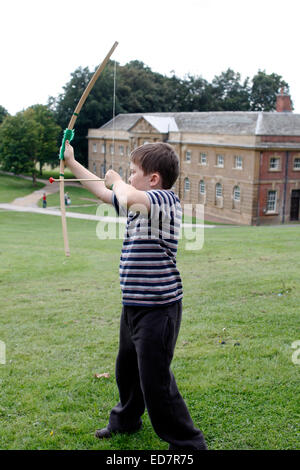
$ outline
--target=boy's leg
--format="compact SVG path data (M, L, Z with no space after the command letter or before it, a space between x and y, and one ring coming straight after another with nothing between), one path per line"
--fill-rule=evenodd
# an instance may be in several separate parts
M130 331L128 325L125 305L122 310L120 329L119 351L116 362L116 379L119 391L120 402L112 409L109 421L108 429L113 432L129 432L138 430L142 424L141 417L145 409L144 398L141 390L137 357L134 344L131 339Z
M170 444L170 449L206 449L206 444L202 433L194 425L185 403L178 390L175 379L170 367L180 326L182 308L181 301L168 307L149 309L148 314L142 316L132 337L137 351L141 385L146 405L152 425L158 436Z

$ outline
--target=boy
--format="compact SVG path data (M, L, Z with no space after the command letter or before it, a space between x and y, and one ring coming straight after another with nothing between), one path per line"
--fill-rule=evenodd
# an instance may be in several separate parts
M127 223L120 262L120 277L123 305L121 318L119 351L116 363L116 379L119 391L120 402L112 409L107 427L96 431L95 436L100 439L110 437L115 433L134 432L140 429L142 425L141 417L146 407L153 427L159 437L169 443L169 450L183 449L198 450L207 448L204 438L200 430L195 428L184 401L179 392L170 367L180 326L182 309L182 286L179 272L176 266L176 257L181 217L180 201L171 189L179 175L179 159L170 145L160 142L140 146L132 152L131 157L129 185L125 183L115 171L109 170L105 176L105 182L84 182L86 187L104 202L113 204L118 214L127 214ZM67 166L77 178L91 178L95 176L75 161L72 146L67 142L64 156Z

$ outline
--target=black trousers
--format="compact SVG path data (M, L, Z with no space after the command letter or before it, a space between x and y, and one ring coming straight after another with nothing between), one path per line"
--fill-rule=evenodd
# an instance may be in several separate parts
M119 350L116 362L116 377L119 393L120 401L111 411L108 428L112 431L119 432L130 432L139 429L142 424L141 417L146 407L153 427L158 436L170 444L170 448L202 449L206 447L202 433L194 425L184 401L178 390L174 376L170 369L172 359L181 321L182 303L180 301L168 306L151 308L153 307L123 306L121 318Z

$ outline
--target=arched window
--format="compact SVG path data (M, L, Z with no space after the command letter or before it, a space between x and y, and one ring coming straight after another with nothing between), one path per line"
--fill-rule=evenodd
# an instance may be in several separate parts
M217 198L222 197L223 193L222 195L222 185L219 183L217 183L216 186L216 196Z
M239 186L235 186L233 190L233 198L234 200L239 202L240 200L240 188Z
M205 194L206 191L205 184L204 180L201 180L199 184L199 193L201 194Z
M185 193L190 191L190 182L188 178L185 178L184 183L184 191Z

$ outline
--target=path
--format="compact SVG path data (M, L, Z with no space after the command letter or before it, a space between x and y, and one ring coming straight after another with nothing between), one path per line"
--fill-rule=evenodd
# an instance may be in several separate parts
M48 195L59 191L59 184L52 185L48 180L38 179L36 180L45 184L45 187L30 194L24 197L17 198L11 203L0 203L0 209L6 211L27 212L57 216L61 216L61 210L54 208L43 209L38 207L38 202L42 197L45 192ZM126 223L126 218L122 217L109 217L107 216L103 217L94 215L71 212L68 210L65 217L72 218L89 220L98 221L113 222ZM194 227L195 228L216 228L217 226L213 225L193 224L185 223L181 226L188 228ZM65 178L65 186L71 186L78 187L78 183L68 183ZM24 179L30 179L32 178L23 176Z

